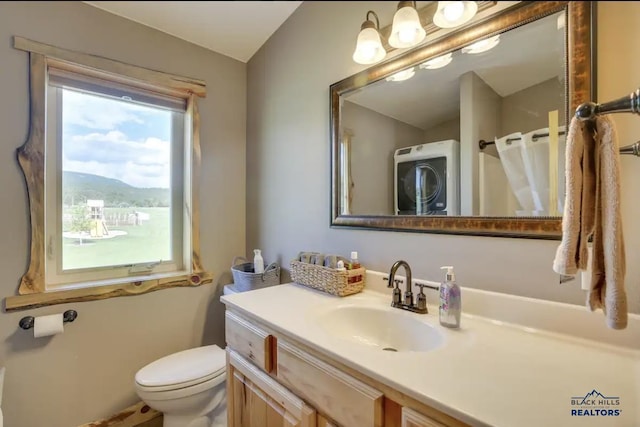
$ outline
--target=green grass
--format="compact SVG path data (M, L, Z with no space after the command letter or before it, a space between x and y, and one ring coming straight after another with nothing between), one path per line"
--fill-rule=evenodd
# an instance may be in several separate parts
M136 211L150 214L150 219L137 226L129 225L110 226L109 230L121 230L128 233L123 236L118 236L110 239L85 241L81 244L75 239L63 238L63 270L72 269L155 262L161 260L167 260L171 259L170 208L135 208ZM105 208L105 216L114 213L130 213L135 209L129 208Z

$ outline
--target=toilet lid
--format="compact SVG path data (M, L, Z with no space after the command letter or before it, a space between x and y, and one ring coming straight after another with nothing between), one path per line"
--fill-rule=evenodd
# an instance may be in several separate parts
M176 388L193 385L224 374L226 361L226 352L216 345L211 345L191 349L172 354L157 360L140 369L136 374L135 381L140 385L146 387L161 387L165 389L169 386Z

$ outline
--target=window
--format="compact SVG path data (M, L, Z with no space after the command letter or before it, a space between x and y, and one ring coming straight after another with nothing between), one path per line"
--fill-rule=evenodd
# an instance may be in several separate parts
M184 221L183 208L189 202L184 200L184 127L186 104L183 98L161 97L137 89L95 80L50 68L48 72L45 186L45 234L48 247L45 268L47 289L78 283L90 283L148 273L182 272L189 260L184 260L183 239L185 227L190 228L188 221Z
M30 265L22 280L18 296L7 297L7 310L80 300L141 293L173 286L193 286L211 282L211 275L203 270L199 261L197 196L199 163L199 119L195 95L204 96L204 82L167 74L46 45L15 37L13 47L30 52L31 127L29 139L18 151L29 193L32 229Z

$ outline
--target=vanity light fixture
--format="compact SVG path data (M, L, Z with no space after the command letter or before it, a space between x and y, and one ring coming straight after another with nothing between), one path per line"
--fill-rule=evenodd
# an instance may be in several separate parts
M488 51L498 45L499 41L499 35L491 37L481 40L466 47L462 47L462 52L465 53L476 54Z
M439 1L436 12L433 18L433 24L441 28L453 28L465 24L474 17L478 8L476 1Z
M425 62L419 65L419 69L437 69L442 68L449 64L452 60L452 52L432 59Z
M386 78L386 81L390 81L397 82L404 81L409 79L415 75L414 67L411 67L411 68L398 72Z
M397 6L397 10L394 16L391 32L389 38L389 45L396 48L407 48L412 47L423 41L426 35L425 30L420 22L415 1L400 1Z
M386 51L382 44L379 31L379 22L377 14L372 11L368 11L366 15L366 20L362 23L360 32L357 38L356 48L353 54L353 59L356 63L363 64L373 64L383 59L386 55ZM375 19L376 23L368 18L371 13Z

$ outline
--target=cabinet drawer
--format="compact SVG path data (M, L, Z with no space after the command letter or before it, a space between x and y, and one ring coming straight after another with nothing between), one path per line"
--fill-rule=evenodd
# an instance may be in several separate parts
M372 427L380 427L383 423L383 394L378 391L299 349L281 340L277 342L277 377L281 382L314 407L320 412L328 414L339 424L345 426Z
M274 360L273 341L276 339L270 334L234 313L226 310L226 321L225 332L227 345L241 355L252 361L257 366L267 372L271 372L274 367L273 358Z

